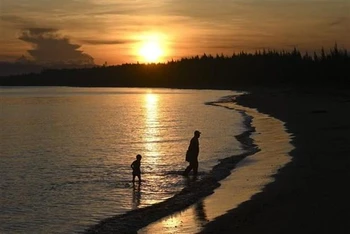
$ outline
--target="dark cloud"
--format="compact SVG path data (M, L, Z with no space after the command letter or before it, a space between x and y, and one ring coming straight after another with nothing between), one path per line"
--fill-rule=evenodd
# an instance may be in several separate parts
M110 45L121 44L125 44L133 42L135 42L136 41L126 40L97 40L91 39L87 39L85 40L81 40L81 42L85 44L98 45Z
M106 11L102 11L94 12L93 15L119 15L130 14L130 9L129 11L127 10L108 10Z
M25 28L24 30L23 28L22 34L24 33L31 34L33 36L38 36L51 33L58 32L59 30L60 29L52 28Z
M0 15L0 21L14 25L17 28L21 28L25 27L30 24L34 24L31 22L29 22L29 20L18 16L12 15Z
M346 22L347 19L344 17L342 17L330 23L330 26L334 26L339 25Z
M27 28L23 29L19 38L21 40L32 44L34 48L27 51L33 58L36 63L45 64L65 64L90 65L94 64L93 58L89 55L80 50L81 45L72 44L68 38L63 37L59 34L58 29L52 28Z
M19 23L23 23L25 22L24 19L21 18L21 17L10 15L2 15L1 17L0 15L0 20L3 21L17 24Z

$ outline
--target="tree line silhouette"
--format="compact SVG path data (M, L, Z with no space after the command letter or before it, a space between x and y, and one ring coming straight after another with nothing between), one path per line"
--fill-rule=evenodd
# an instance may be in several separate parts
M350 57L346 49L339 49L336 45L326 53L323 47L320 53L315 52L311 55L307 53L303 54L295 48L291 51L264 50L253 53L240 52L231 56L219 55L214 56L204 54L200 56L187 57L165 63L139 64L127 64L112 66L97 66L90 68L58 69L47 69L37 74L28 74L12 76L0 77L0 86L68 86L91 87L156 87L179 88L220 89L232 89L241 87L294 85L299 86L320 86L329 85L342 87L350 85Z

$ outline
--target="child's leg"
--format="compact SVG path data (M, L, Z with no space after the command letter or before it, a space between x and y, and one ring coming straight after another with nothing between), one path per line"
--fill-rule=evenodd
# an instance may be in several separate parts
M139 183L141 182L141 174L138 175Z
M133 177L132 182L135 182L135 175L133 173Z

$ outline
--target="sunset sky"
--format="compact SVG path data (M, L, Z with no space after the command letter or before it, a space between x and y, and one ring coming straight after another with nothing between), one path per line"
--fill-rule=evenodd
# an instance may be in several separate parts
M161 0L131 0L127 1L113 0L0 0L0 61L13 61L23 55L38 62L48 62L86 60L93 58L95 63L100 64L104 63L113 64L144 62L162 62L205 53L214 55L222 53L226 55L242 51L252 52L261 49L291 50L294 46L302 51L310 51L319 50L322 46L328 49L337 43L340 48L350 49L350 0Z

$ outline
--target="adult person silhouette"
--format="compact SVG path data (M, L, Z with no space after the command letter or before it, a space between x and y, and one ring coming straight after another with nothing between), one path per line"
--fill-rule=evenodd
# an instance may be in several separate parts
M187 151L186 154L186 161L190 162L189 163L189 164L182 175L186 176L191 172L189 171L193 170L193 174L196 176L198 172L198 164L199 146L199 140L201 133L200 131L196 130L195 132L194 130L194 135L191 140Z

